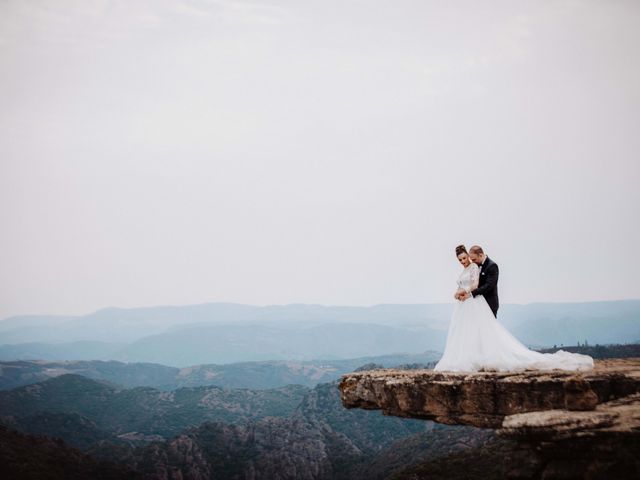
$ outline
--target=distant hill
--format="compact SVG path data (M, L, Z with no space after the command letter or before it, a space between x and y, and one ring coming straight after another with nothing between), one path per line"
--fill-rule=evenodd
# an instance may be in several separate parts
M224 325L256 324L260 325L305 327L330 323L369 323L393 326L411 326L435 328L444 328L442 321L446 323L451 310L451 304L384 304L367 307L353 306L332 306L301 304L259 306L220 302L195 305L146 307L129 309L110 307L89 314L77 316L25 315L13 316L0 321L0 344L33 343L66 343L91 340L113 343L129 343L144 337L186 327L194 327L213 324Z
M220 364L255 361L300 361L318 359L333 360L404 353L416 354L428 350L443 351L453 304L378 305L370 307L335 307L316 305L285 305L261 307L246 305L215 303L191 306L126 309L110 308L79 317L21 316L0 321L0 360L117 360L129 362L151 362L176 367L213 363ZM541 348L559 345L626 343L640 339L640 300L578 303L545 303L501 306L498 318L517 338L530 347Z
M640 343L635 343L633 344L626 344L620 345L616 344L612 345L588 345L555 347L546 349L539 350L544 353L553 353L561 348L566 351L588 355L595 359L618 358L640 358Z
M25 429L34 422L29 418L41 412L82 415L87 425L94 425L98 437L103 437L103 431L115 436L136 432L146 435L158 435L167 438L177 434L186 428L208 421L223 421L227 423L236 423L268 416L289 416L309 390L305 387L294 385L269 390L225 389L216 386L200 387L185 387L169 392L164 392L148 387L125 389L79 375L66 374L38 383L0 392L0 412L6 425L18 425Z
M27 360L0 362L0 391L41 381L68 373L74 373L98 380L105 380L125 387L148 386L164 390L171 390L181 387L192 387L214 385L227 388L242 388L263 389L276 388L291 384L296 384L312 387L319 383L334 380L364 364L373 363L387 367L392 367L405 364L428 365L440 358L439 352L425 352L421 354L390 355L375 357L365 357L341 360L280 361L246 362L219 365L215 364L196 365L180 368L151 363L127 363L116 361L61 361Z
M112 343L96 341L76 341L78 342L58 343L44 343L34 342L0 345L0 360L82 360L109 359L117 354L119 350L127 346L125 343Z
M77 361L17 360L0 362L0 390L5 390L39 382L61 375L73 373L97 380L103 380L126 387L145 386L151 386L160 388L166 384L171 389L179 387L178 380L181 376L181 369L153 363L126 363L115 361L103 361L99 360L83 361ZM186 370L184 377L189 378L188 370Z
M499 310L498 318L516 337L529 346L538 347L550 347L556 344L575 345L586 341L590 344L603 344L636 343L640 337L640 300L575 303L544 303L524 305L506 305Z
M281 360L344 359L372 355L386 355L398 353L419 353L432 349L441 344L446 333L429 329L412 330L373 324L332 323L308 327L303 326L287 328L256 325L239 326L225 325L210 325L185 328L142 338L118 351L115 359L131 362L153 362L176 366L182 366L206 363L229 363L245 361Z

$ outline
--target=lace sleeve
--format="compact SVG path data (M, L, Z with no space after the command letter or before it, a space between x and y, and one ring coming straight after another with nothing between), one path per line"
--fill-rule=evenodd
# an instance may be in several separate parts
M475 263L471 265L470 270L470 280L469 285L465 290L469 293L476 289L478 287L479 281L479 268Z

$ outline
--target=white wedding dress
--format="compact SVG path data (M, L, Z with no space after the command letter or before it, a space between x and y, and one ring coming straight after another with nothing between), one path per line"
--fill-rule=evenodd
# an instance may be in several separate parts
M590 370L594 365L592 357L560 350L552 354L537 352L529 349L510 333L494 316L488 304L482 294L462 301L456 300L448 332L445 349L442 357L434 368L435 371L475 371L484 370L513 371L528 369L549 370L553 369L572 370ZM473 261L461 274L458 280L458 286L469 293L477 287L479 279L479 268Z

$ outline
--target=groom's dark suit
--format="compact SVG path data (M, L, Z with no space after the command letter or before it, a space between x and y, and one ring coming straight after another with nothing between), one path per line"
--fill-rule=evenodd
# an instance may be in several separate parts
M498 265L487 256L480 270L479 286L470 293L475 297L482 294L496 317L499 306L498 293L497 287L499 272Z

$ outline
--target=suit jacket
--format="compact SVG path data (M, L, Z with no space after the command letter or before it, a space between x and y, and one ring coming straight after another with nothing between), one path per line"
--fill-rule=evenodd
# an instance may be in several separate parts
M496 317L499 306L498 292L497 283L498 285L499 270L498 265L487 256L480 270L479 284L477 288L470 293L475 297L482 294Z

